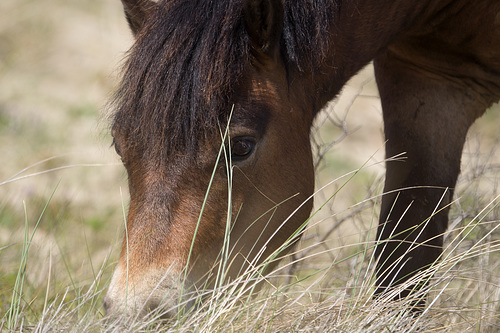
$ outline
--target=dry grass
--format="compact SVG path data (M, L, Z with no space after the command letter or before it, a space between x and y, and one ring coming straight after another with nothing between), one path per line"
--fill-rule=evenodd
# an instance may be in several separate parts
M153 331L263 331L388 332L396 331L443 332L497 332L500 328L500 307L499 200L500 162L498 125L500 116L498 105L475 125L468 140L463 158L463 171L452 210L444 261L436 266L435 278L431 281L429 306L421 317L414 317L403 311L404 305L372 300L373 282L373 245L383 170L383 136L381 132L380 107L369 69L353 80L336 107L317 122L324 123L317 135L316 149L320 155L327 151L319 164L318 187L367 163L372 166L363 169L314 217L297 251L284 260L280 270L265 279L270 287L253 298L240 298L241 284L221 287L207 303L175 323L151 319L127 323L110 321L103 317L102 301L119 249L123 225L121 188L126 194L126 180L123 169L111 149L105 121L98 125L102 108L116 81L111 74L131 41L119 1L54 0L39 2L24 0L1 0L0 5L0 131L2 164L0 178L0 331L74 332ZM343 185L342 177L316 196L317 207ZM341 144L328 147L321 142L331 143L339 137ZM247 276L242 285L249 287L255 282Z
M136 332L162 331L169 332L211 332L216 331L257 332L310 331L333 332L428 332L436 330L443 332L455 332L459 330L485 332L496 332L499 327L500 294L498 270L500 245L498 220L491 220L491 215L498 213L500 202L498 197L478 213L446 234L447 244L443 259L411 281L409 285L419 281L430 281L427 289L409 299L392 303L393 293L373 300L374 260L372 256L375 243L369 240L367 235L360 235L361 240L353 245L321 249L314 243L309 246L303 245L285 259L285 264L267 276L260 276L261 267L249 270L236 281L219 287L194 309L188 309L175 319L161 320L162 313L151 312L147 318L105 318L102 314L101 300L107 284L105 269L98 269L90 283L82 285L73 283L60 293L50 297L51 274L47 274L46 291L28 301L25 286L30 286L25 268L34 231L26 234L17 276L8 310L1 323L2 327L18 331L32 330L39 332L65 331ZM428 303L421 316L414 316L411 312L413 301L429 294ZM245 296L260 282L267 284L267 289L250 297ZM32 305L42 301L44 307L36 311ZM344 251L353 253L347 256L338 255Z

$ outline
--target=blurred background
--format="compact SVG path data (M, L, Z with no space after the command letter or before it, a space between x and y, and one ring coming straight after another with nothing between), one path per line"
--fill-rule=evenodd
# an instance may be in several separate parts
M35 299L45 290L50 272L51 292L55 295L71 284L75 290L91 283L102 266L106 281L120 250L128 194L125 170L111 145L106 114L106 103L118 81L119 65L133 41L118 0L0 0L0 313L4 311L12 294L12 287L16 277L27 222L31 233L47 204L30 248L27 299ZM351 214L343 211L366 198L371 198L382 192L383 158L383 137L380 105L371 67L369 66L352 79L340 98L329 106L329 111L318 118L313 144L321 159L318 168L318 187L366 164L370 165L342 190L315 221L329 219L320 229L314 229L305 241L311 242L321 238L321 230L331 230L332 242L343 244L361 239L376 221L375 210L368 209L367 216L351 220L345 229L331 227ZM464 165L473 167L462 176L468 181L484 168L479 162L489 163L486 181L476 188L485 189L485 196L491 196L490 187L498 188L500 154L494 148L499 138L500 112L498 104L473 127L464 155ZM342 179L322 194L325 199L344 183ZM370 199L371 204L376 204L377 199Z
M121 1L104 0L49 0L41 1L19 0L1 0L0 8L0 305L6 306L6 300L10 298L19 265L26 221L30 226L30 235L46 204L50 201L34 236L29 255L27 297L34 297L47 282L49 270L51 271L54 292L60 291L73 279L82 285L93 278L93 269L98 270L108 254L120 247L123 221L122 202L126 205L128 195L124 170L111 145L106 114L106 103L116 84L119 65L132 40L122 13Z

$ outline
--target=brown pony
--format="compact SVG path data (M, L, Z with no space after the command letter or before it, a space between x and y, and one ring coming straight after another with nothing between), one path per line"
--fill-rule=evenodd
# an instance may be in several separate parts
M115 110L112 128L115 146L128 172L130 203L122 252L104 304L108 313L145 313L150 309L175 305L184 290L214 286L214 270L222 268L221 251L228 259L223 269L226 282L234 279L248 266L257 265L270 256L307 221L311 210L314 179L310 139L311 124L322 107L336 96L348 79L373 59L383 108L387 157L404 153L407 159L388 162L378 235L383 245L376 248L378 259L377 293L402 282L434 262L440 255L447 222L448 207L459 172L462 148L469 126L500 98L500 1L496 0L347 0L160 0L122 0L126 16L136 39L125 65L120 87L113 102Z

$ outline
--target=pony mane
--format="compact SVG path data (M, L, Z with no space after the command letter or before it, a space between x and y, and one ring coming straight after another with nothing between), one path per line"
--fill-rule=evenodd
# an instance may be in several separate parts
M158 2L155 11L137 37L123 68L123 76L112 103L114 111L113 124L126 132L130 140L141 145L153 154L170 154L193 155L197 150L199 141L210 137L227 123L231 108L229 103L233 88L241 77L244 68L250 61L250 48L243 15L244 0L163 0ZM323 59L327 44L327 37L324 30L328 25L334 1L330 0L285 1L284 27L280 42L281 53L289 71L312 71ZM164 161L166 156L159 156Z

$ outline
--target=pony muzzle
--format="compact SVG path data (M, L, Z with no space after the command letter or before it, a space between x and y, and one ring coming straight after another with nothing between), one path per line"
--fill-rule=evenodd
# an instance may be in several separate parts
M182 283L180 277L180 272L171 268L165 269L149 269L143 273L130 276L119 264L114 273L107 293L103 303L106 314L112 318L145 319L148 317L173 317L193 304L189 297L187 290L183 289L189 285Z

